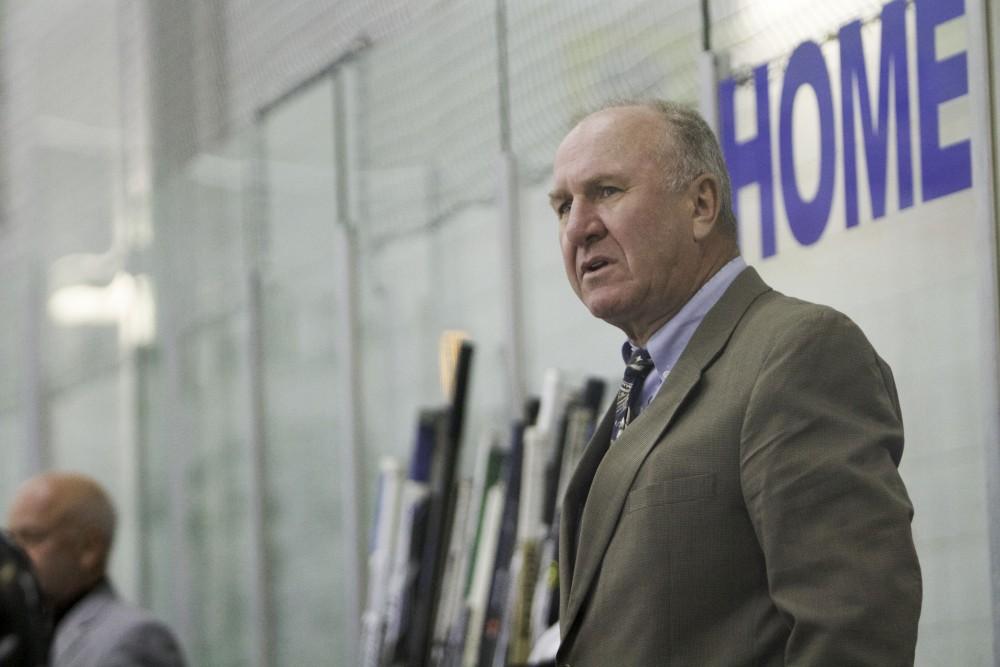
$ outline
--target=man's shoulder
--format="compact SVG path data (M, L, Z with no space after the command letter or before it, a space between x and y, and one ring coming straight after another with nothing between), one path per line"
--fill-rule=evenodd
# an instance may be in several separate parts
M111 645L134 643L158 638L163 641L175 642L174 637L168 625L162 620L148 610L128 602L119 597L114 597L107 606L99 622L104 632L106 641Z
M112 625L130 628L134 626L157 625L163 625L162 621L151 612L146 609L133 604L119 597L114 597L107 605L103 616L104 622Z
M757 295L743 314L730 339L730 350L739 349L744 353L756 351L756 355L770 356L775 350L793 348L806 350L813 354L819 354L824 351L835 356L849 354L872 358L878 357L878 353L864 332L849 316L833 307L786 295L774 289L769 289Z
M79 609L59 627L58 634L69 635L64 638L70 642L80 641L81 645L75 648L65 646L66 652L78 655L86 660L92 657L99 657L98 664L116 664L120 656L129 656L138 652L157 658L162 656L166 660L135 664L181 665L176 637L167 624L152 613L119 597L110 588L96 591L83 600Z
M77 603L60 626L70 627L78 624L95 625L110 625L129 624L155 618L146 610L130 603L118 596L110 584L100 584Z
M708 313L685 351L689 362L703 364L714 358L724 349L746 358L743 363L753 364L753 359L767 357L771 351L788 346L797 347L821 340L836 350L846 346L859 350L872 347L861 330L849 317L832 307L785 295L769 286L752 267L747 267L734 281Z
M768 284L753 267L747 266L733 281L713 310L738 316L743 324L751 324L757 327L786 327L797 322L808 322L819 319L839 319L850 320L844 314L829 306L786 295Z
M808 331L827 328L860 333L860 329L850 317L833 307L786 295L772 288L759 296L748 310L744 319L744 323L756 329L770 330L776 334L791 331Z

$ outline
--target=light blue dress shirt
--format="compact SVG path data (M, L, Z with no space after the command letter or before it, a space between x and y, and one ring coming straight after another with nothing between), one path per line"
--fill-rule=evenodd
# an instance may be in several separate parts
M646 347L655 367L644 380L638 411L641 412L657 393L707 313L717 302L735 279L747 266L742 257L738 256L725 265L705 283L681 309L678 313L651 336ZM622 355L626 365L635 347L630 341L626 341L622 348Z

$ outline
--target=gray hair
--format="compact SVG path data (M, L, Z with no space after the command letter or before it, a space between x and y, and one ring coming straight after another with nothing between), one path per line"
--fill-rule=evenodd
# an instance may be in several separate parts
M737 225L733 204L730 177L719 143L713 131L698 111L689 106L661 99L616 99L602 105L594 112L615 108L633 106L647 108L659 114L665 122L667 130L666 138L671 139L675 148L674 155L669 155L667 144L661 145L670 187L678 191L700 175L707 174L714 176L719 185L719 220L722 224L722 230L736 238Z

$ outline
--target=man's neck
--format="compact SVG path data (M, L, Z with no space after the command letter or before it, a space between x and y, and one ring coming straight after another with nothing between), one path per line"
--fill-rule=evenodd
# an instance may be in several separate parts
M54 626L58 627L60 623L72 610L79 602L99 587L107 582L106 576L102 575L101 577L82 589L62 604L54 607Z
M628 339L635 347L645 348L653 334L661 329L684 308L687 303L725 266L731 261L740 255L738 248L734 245L723 252L716 252L712 258L706 258L702 268L692 285L688 298L671 312L650 323L640 331L629 331L622 328Z

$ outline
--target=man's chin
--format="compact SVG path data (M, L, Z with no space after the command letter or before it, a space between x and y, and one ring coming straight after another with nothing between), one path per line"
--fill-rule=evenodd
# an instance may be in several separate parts
M590 313L595 317L615 326L619 326L622 308L619 302L603 299L604 300L595 298L587 300L586 305Z

